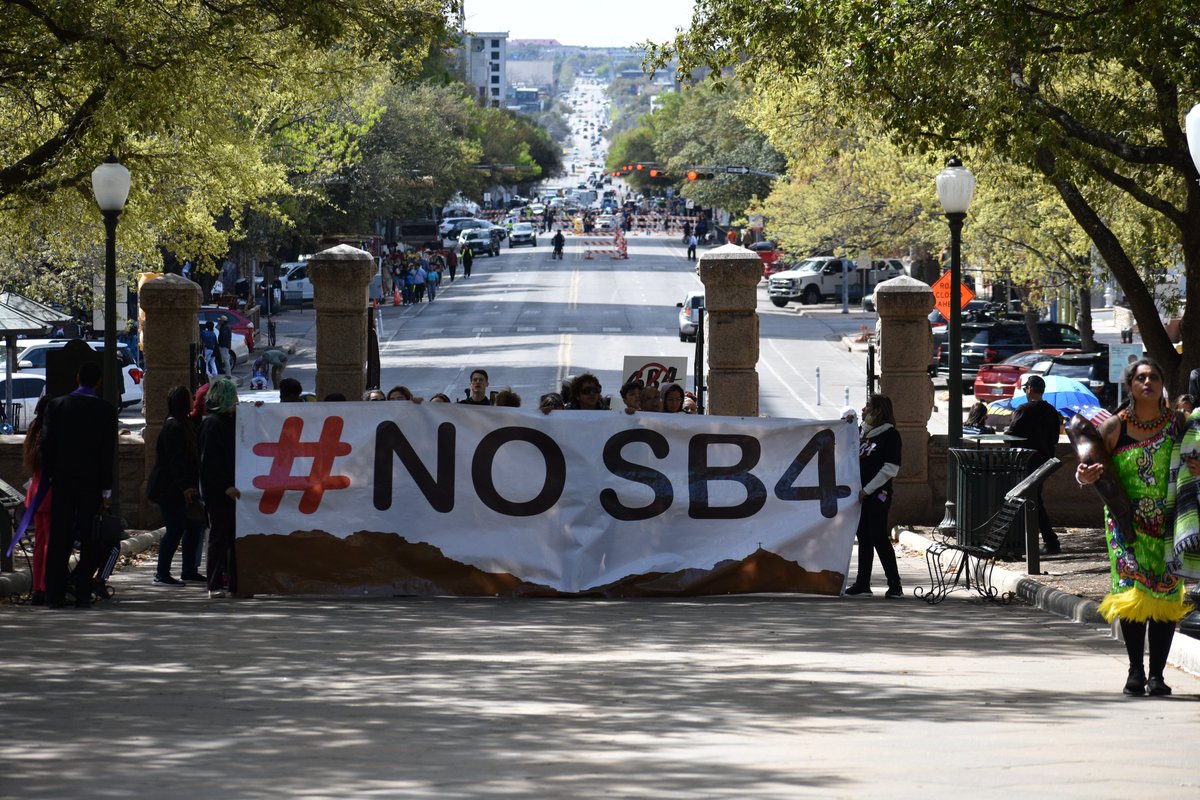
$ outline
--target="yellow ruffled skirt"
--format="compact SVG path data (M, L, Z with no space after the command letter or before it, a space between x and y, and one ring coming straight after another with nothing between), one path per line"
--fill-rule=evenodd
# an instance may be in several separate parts
M1136 586L1106 595L1099 606L1099 612L1109 623L1118 618L1134 622L1145 622L1151 620L1159 622L1178 622L1192 612L1192 606L1183 601L1183 591L1181 586L1177 595L1169 597L1157 597L1140 590Z

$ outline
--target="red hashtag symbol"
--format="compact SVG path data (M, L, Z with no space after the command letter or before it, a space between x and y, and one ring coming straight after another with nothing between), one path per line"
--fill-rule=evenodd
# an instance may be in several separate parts
M325 420L319 440L315 442L300 442L304 423L300 417L289 417L285 421L278 441L274 443L264 442L253 445L255 455L272 457L272 463L268 475L255 477L252 482L255 487L264 490L258 509L264 514L276 513L285 491L303 491L299 506L299 512L312 515L318 508L325 491L347 488L350 484L349 476L330 476L335 458L351 453L351 444L340 441L344 423L342 417L329 417ZM293 476L291 472L295 458L312 458L312 466L307 476Z

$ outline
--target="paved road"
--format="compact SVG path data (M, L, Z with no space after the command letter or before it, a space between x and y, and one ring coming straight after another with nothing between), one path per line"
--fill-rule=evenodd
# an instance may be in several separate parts
M492 390L511 385L528 403L555 387L564 376L590 370L599 376L607 393L617 394L624 355L686 356L693 369L694 344L678 341L676 303L700 283L680 241L666 237L630 237L628 260L584 259L576 237L571 237L564 261L551 261L548 240L539 239L539 248L504 248L499 258L477 258L472 278L445 284L436 302L415 307L381 307L383 387L401 383L426 396L442 391L453 398L461 397L471 369L484 366L490 373ZM850 386L852 404L862 405L865 382L865 355L846 351L839 338L875 320L860 311L841 316L831 304L827 309L777 309L767 301L765 281L760 287L761 342L761 413L773 417L836 418ZM280 314L279 335L313 342L313 311ZM287 372L310 389L316 384L311 352L290 364ZM822 404L817 403L815 372L820 366L823 378Z
M108 607L85 613L12 606L0 608L0 695L6 743L0 747L0 795L5 797L340 798L774 798L951 797L1196 797L1200 787L1194 754L1200 735L1200 681L1171 668L1172 699L1124 699L1124 649L1103 630L1070 623L1027 608L992 606L956 595L934 609L915 599L766 596L658 601L203 599L200 589L155 589L149 561L117 574L118 595ZM910 592L924 572L919 558L901 558L901 568Z

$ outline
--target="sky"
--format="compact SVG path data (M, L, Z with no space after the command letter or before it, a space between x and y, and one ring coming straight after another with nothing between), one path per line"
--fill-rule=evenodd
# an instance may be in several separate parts
M649 39L658 42L671 39L679 27L686 28L690 22L694 0L530 0L465 0L466 28L471 31L482 32L509 31L509 39L556 39L564 45L605 47L632 45Z

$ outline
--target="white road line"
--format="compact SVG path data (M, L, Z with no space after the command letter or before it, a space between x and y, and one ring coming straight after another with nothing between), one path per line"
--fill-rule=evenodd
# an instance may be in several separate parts
M603 327L601 332L610 333L619 333L623 331L623 329L619 327Z
M492 333L492 327L479 327L477 328L472 328L472 333L478 334L485 333Z
M558 330L561 333L573 333L578 331L578 327L559 327Z
M819 418L821 415L814 406L801 398L792 387L790 383L784 380L767 359L761 359L761 364L782 384L785 389L798 404L806 409L813 418Z
M538 331L536 327L517 327L516 330L519 333L529 333Z

